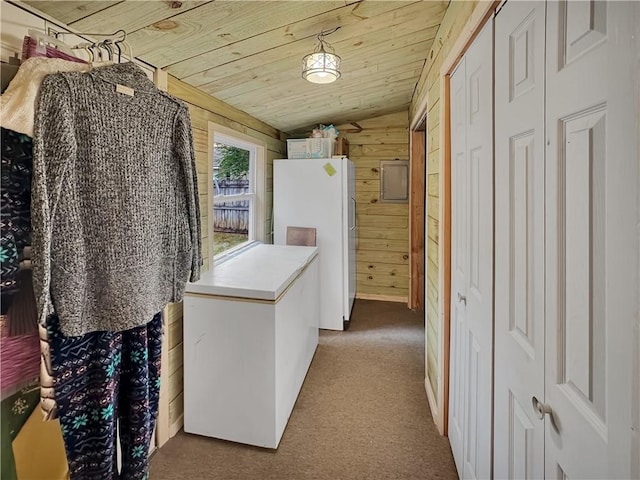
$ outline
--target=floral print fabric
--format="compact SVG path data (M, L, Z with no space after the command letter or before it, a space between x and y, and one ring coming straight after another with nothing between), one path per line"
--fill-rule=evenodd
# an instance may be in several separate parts
M1 304L2 314L6 313L11 303L12 298L19 288L17 281L19 266L19 254L28 242L31 227L30 222L31 214L30 207L32 159L32 139L26 135L2 128L1 133L1 157L0 236Z
M66 337L60 330L57 316L49 316L47 326L55 384L55 395L69 467L71 480L105 480L114 479L139 480L146 479L148 474L148 453L158 410L162 332L162 318L159 312L149 324L129 330L116 332L105 331L89 333L78 337ZM118 432L122 456L122 467L119 474L116 463L116 450Z

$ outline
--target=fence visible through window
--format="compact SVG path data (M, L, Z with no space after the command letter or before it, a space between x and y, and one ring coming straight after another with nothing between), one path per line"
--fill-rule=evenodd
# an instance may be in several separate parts
M251 166L252 156L250 151L245 149L223 143L217 142L214 144L213 183L214 197L213 254L217 255L251 239L250 235L251 215L251 207L253 199L253 187L251 183Z

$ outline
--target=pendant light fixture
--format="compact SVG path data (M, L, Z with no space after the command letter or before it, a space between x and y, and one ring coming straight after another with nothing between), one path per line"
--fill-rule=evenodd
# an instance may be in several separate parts
M340 78L341 74L339 69L341 60L339 56L335 54L335 50L325 40L325 36L336 31L339 27L327 33L324 31L317 36L319 42L314 51L303 58L303 64L302 77L312 83L323 84L330 83Z

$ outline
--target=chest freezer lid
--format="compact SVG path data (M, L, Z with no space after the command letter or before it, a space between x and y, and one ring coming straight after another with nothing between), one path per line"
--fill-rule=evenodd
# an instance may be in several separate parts
M184 294L195 293L216 296L223 296L274 301L283 293L299 274L317 255L317 247L274 245L258 244L220 263L215 265L213 269L201 275L201 279L197 282L187 284Z

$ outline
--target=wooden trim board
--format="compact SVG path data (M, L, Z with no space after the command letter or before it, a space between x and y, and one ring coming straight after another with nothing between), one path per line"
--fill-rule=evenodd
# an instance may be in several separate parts
M408 297L404 296L394 296L386 295L370 294L358 293L355 298L364 300L385 301L401 303L408 303Z
M439 411L436 400L436 394L433 390L430 383L429 379L425 377L424 384L427 397L431 414L431 415L434 420L440 416Z
M425 202L426 166L426 130L413 130L410 136L410 167L411 171L410 178L411 183L410 194L409 223L409 236L410 240L409 253L409 264L410 268L409 277L409 308L425 310L425 212L426 206Z

